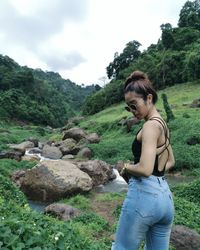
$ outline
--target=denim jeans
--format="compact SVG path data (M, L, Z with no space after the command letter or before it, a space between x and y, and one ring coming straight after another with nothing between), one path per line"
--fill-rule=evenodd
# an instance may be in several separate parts
M152 175L148 177L130 177L128 192L123 204L117 228L115 241L112 246L112 250L138 250L143 240L145 240L145 250L169 250L169 242L174 213L174 207L172 195L165 177L157 177Z

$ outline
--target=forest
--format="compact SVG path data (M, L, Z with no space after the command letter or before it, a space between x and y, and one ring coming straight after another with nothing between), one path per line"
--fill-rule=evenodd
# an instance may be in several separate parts
M48 125L54 127L60 127L64 125L70 117L75 116L77 112L79 112L81 106L86 96L97 89L97 85L86 86L86 87L77 85L68 79L66 80L61 77L58 73L52 72L45 72L40 69L32 69L25 66L23 67L19 65L12 59L7 56L0 55L0 114L1 120L8 121L20 121L37 125Z
M145 51L140 51L139 49L141 45L139 41L135 40L128 42L121 53L116 52L113 60L106 68L108 78L112 81L99 91L87 97L83 107L83 114L88 115L94 114L115 103L117 103L123 100L123 84L125 80L131 72L138 69L147 73L157 91L173 85L200 79L200 0L195 1L187 1L181 10L179 16L178 27L172 27L171 23L160 24L161 36L158 40L157 44L151 44Z

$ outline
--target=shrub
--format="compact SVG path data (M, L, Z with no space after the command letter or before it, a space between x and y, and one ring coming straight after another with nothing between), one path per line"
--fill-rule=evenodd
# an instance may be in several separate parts
M167 119L168 123L169 121L174 119L175 118L170 106L169 105L167 98L167 96L164 92L161 96L163 101L163 105L167 116Z
M198 178L198 179L188 184L181 184L176 186L172 189L175 195L179 197L183 198L191 202L193 202L200 206L200 191L199 193L200 187L200 178Z

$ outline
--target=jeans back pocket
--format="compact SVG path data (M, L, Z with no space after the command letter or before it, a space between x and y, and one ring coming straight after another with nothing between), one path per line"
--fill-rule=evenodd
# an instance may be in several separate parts
M148 217L152 217L154 216L156 211L156 207L158 196L159 195L155 192L152 192L147 190L141 189L143 188L138 188L137 191L137 200L136 209L135 209L143 218Z

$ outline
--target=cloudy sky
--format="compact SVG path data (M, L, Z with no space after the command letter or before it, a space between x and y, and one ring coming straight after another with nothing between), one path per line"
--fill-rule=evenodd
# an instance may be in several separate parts
M93 83L103 84L103 79L106 75L106 68L113 59L115 51L121 53L125 46L129 41L136 40L142 44L141 50L146 49L151 43L156 43L161 34L160 25L164 23L171 23L173 27L177 26L180 11L186 0L0 0L0 54L7 55L21 65L26 65L32 68L40 68L43 70L58 72L63 78L71 80L78 84L82 84L89 85Z

